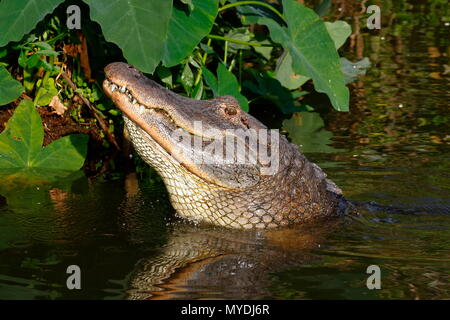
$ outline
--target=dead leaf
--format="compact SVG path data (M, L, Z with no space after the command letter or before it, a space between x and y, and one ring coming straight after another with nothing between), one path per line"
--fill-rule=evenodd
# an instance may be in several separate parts
M80 44L65 44L63 48L63 52L67 55L75 58L77 57L80 51L79 46L80 48Z
M55 113L61 116L64 114L67 109L67 108L61 101L58 96L54 96L49 104L54 110L54 114Z
M81 31L78 35L79 38L81 43L80 51L80 64L88 81L90 82L94 81L91 76L91 72L89 60L88 49L87 42L85 37Z
M81 68L82 68L87 80L90 82L96 81L92 79L91 72L90 64L89 62L88 47L86 39L83 33L79 31L78 36L81 44L66 44L63 49L64 53L75 58L79 56Z

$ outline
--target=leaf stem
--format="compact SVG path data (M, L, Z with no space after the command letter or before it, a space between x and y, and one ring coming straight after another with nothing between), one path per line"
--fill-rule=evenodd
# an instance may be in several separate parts
M242 65L243 61L242 54L242 50L239 50L239 84L243 83L242 82Z
M43 89L48 81L49 77L50 77L51 71L48 71L48 69L45 73L43 78L39 87L36 91L35 99L34 100L34 104L37 105L37 103L40 97L40 93L41 89ZM55 57L51 56L49 58L49 64L53 66L54 64L54 58Z
M208 54L206 51L203 56L202 63L204 65L205 65ZM207 44L208 47L210 47L211 43L211 39L208 39Z
M225 67L227 63L228 49L228 41L225 41L224 52L224 58L223 60Z
M237 1L239 2L230 3L219 8L218 12L220 12L228 9L234 7L242 5L259 5L267 8L277 15L279 17L285 22L287 22L286 21L283 15L276 9L272 6L264 2L258 1Z
M199 68L198 71L196 78L194 82L194 86L196 86L199 82L201 80L202 74L202 68ZM207 58L208 54L209 53L205 52L201 60L203 66L204 65L205 65ZM211 43L211 39L208 39L207 44L208 48L209 47Z
M264 44L252 42L243 41L225 37L220 36L216 35L208 34L210 35L207 35L208 38L213 39L230 42L238 44L246 45L250 46L263 47L273 47L273 45Z
M233 69L235 65L236 58L234 57L231 62L229 68L228 66L228 71L231 72L232 72Z
M52 44L59 40L60 39L68 35L68 32L64 32L56 36L55 37L48 40L47 41L48 44Z

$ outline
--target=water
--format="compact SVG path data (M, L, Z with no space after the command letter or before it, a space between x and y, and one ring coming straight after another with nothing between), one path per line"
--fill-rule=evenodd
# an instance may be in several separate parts
M377 202L361 209L362 217L323 225L305 226L268 232L242 232L190 225L176 220L160 180L139 179L132 175L116 180L88 179L80 174L44 184L12 185L3 180L0 195L0 299L65 299L190 298L345 299L354 298L437 299L450 298L450 137L448 109L450 72L445 73L450 53L449 27L444 24L445 12L430 5L414 5L379 33L363 34L363 46L345 54L351 61L367 56L372 64L367 75L352 85L352 108L349 114L335 112L303 113L283 121L283 128L295 142L301 144L308 157L319 164L344 191L349 199L363 203ZM80 266L82 273L82 290L66 289L67 267L73 264ZM378 265L381 270L381 290L368 290L366 269L369 265ZM310 103L320 106L321 98Z

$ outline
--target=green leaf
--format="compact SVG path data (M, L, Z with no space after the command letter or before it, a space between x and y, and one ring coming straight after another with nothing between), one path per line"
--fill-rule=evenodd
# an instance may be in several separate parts
M249 42L254 38L254 35L249 31L248 27L243 27L239 28L235 28L230 30L224 37L240 41ZM229 41L228 48L229 52L231 53L235 53L240 49L250 49L251 47L247 45L230 42Z
M247 112L249 111L249 107L247 99L240 93L240 87L238 82L234 74L227 70L225 66L220 62L217 69L218 87L218 92L219 96L226 95L230 95L236 98L240 106L243 110Z
M40 42L34 42L33 45L43 50L53 50L52 46L49 44L48 43L39 41Z
M23 100L16 109L13 115L10 119L5 129L0 135L0 168L21 167L30 167L34 156L41 150L44 134L40 117L32 102L28 100Z
M26 68L24 68L23 71L23 85L25 89L27 92L31 92L33 89L35 85L35 81L33 76L34 76L33 72L32 72Z
M162 82L170 86L171 88L173 85L172 74L170 69L160 65L156 69L156 73Z
M40 57L38 54L34 53L29 58L25 58L25 64L27 68L36 68L40 67L41 61Z
M240 93L239 84L235 76L229 71L226 68L222 63L219 63L217 70L217 78L207 69L204 67L202 68L204 76L206 82L212 90L215 97L226 95L232 96L236 98L241 108L247 113L249 109L248 100Z
M86 157L88 136L84 134L73 134L61 138L53 142L49 145L41 149L34 159L33 165L35 167L64 170L78 170L83 164Z
M330 36L333 40L335 45L335 48L338 49L343 45L352 32L351 27L347 22L341 20L337 20L332 23L328 22L325 22L325 25Z
M271 55L273 48L272 46L262 46L260 47L256 46L252 48L256 51L256 52L260 54L268 61L270 61ZM270 44L270 40L269 42L267 39L260 42L258 43L263 44Z
M0 59L4 57L8 54L8 52L7 48L2 48L4 49L0 49Z
M75 135L67 136L55 141L46 147L42 148L44 133L42 123L38 112L32 102L28 100L23 100L16 109L5 129L0 135L0 168L43 168L73 170L77 170L83 165L87 149L87 141L88 137L85 135Z
M42 87L41 86L36 94L35 101L37 106L45 106L49 104L51 102L52 98L58 94L58 90L56 89L54 80L53 78L49 78L45 84Z
M200 42L200 47L205 53L209 54L213 54L214 52L214 50L209 46L205 44L201 43Z
M283 0L283 9L288 26L287 28L281 26L272 20L265 18L260 18L259 22L267 25L273 40L283 45L288 51L292 57L292 66L295 73L313 78L314 86L317 91L326 93L335 109L342 111L348 111L349 101L349 93L348 89L345 85L343 75L340 69L339 58L333 42L327 30L323 21L319 18L315 12L292 0Z
M258 95L267 99L271 101L285 114L290 114L299 110L294 103L293 97L290 91L283 87L278 80L273 78L267 74L262 75L252 74L256 80L257 84L249 81L244 81L244 86L245 86Z
M28 59L27 60L26 52L23 50L22 49L19 55L18 62L18 63L22 68L26 68L27 67L27 63Z
M299 75L294 72L292 68L292 59L291 55L287 52L285 52L278 61L276 71L276 79L285 87L291 90L296 89L303 85L307 81L311 78L305 76Z
M174 6L168 29L168 36L166 41L163 61L165 66L170 67L180 63L185 57L189 55L200 41L210 32L218 10L218 0L210 0L206 1L202 0L192 0L194 8L190 12Z
M37 54L45 56L57 56L59 53L53 50L43 49L45 50L41 50L36 53Z
M189 93L191 92L193 84L194 84L194 76L192 71L188 63L186 63L181 76L181 82L186 92Z
M11 76L4 66L0 66L0 106L5 105L15 100L20 96L24 89L20 83L11 77Z
M192 55L190 57L189 55L188 61L192 66L198 69L201 68L201 65L194 59Z
M164 48L168 31L168 27L172 12L172 1L162 0L130 0L126 1L114 0L83 0L90 5L91 18L100 24L104 35L107 40L116 43L122 50L129 63L134 65L143 72L152 73L162 58L164 53ZM186 32L184 29L182 35Z
M293 71L292 64L292 56L286 52L278 61L276 71L276 77L280 82L283 86L291 90L296 89L303 85L307 81L311 78L301 75L297 74ZM343 45L348 37L351 33L351 28L346 22L342 21L336 21L333 23L325 22L328 31L335 44L335 48L338 49ZM349 83L346 80L345 83Z
M64 0L2 0L0 3L0 47L1 47L7 44L11 41L18 41L27 33L35 27L47 14L52 12Z
M193 89L191 95L191 97L197 100L201 100L203 93L204 86L203 85L203 81L199 81L199 82Z
M203 76L206 82L215 95L218 91L218 84L217 79L214 74L205 67L202 67L202 70Z

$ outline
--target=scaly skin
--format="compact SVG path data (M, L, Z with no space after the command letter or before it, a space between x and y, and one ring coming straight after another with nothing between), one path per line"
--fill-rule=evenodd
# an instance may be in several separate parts
M258 160L255 164L241 164L236 161L237 153L232 164L210 164L206 162L189 162L185 155L177 149L178 145L172 134L178 129L190 135L205 138L208 142L211 137L205 129L218 131L236 139L241 139L229 130L269 130L264 125L250 115L242 111L234 98L227 96L210 100L200 101L180 96L164 88L146 77L135 68L124 63L112 63L105 68L106 78L103 84L104 90L122 112L134 146L140 156L161 175L169 193L172 205L180 216L190 220L228 227L248 229L257 228L261 229L278 227L302 222L320 217L328 217L344 213L350 207L339 188L331 181L326 176L318 166L310 162L299 152L298 147L276 132L269 133L278 139L279 164L275 173L265 174L263 169L273 164ZM215 159L211 151L196 148L195 154L207 160ZM194 121L202 121L204 131L197 130Z

